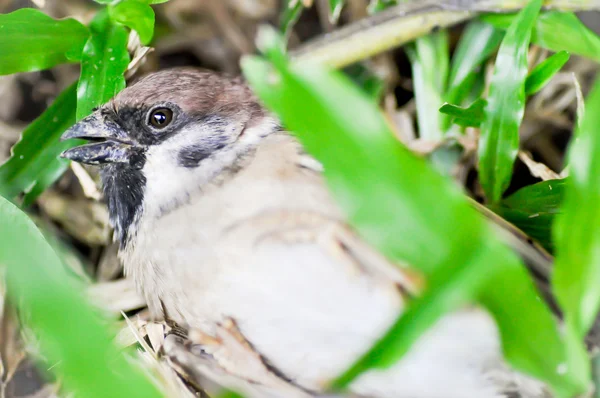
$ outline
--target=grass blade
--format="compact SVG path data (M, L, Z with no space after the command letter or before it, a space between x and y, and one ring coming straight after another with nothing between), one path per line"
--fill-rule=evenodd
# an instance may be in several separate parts
M540 14L536 22L531 38L532 42L544 48L557 52L564 51L589 58L600 62L600 37L595 33L584 25L575 14L571 13L553 11ZM499 28L507 28L515 17L515 14L510 15L494 14L487 14L480 17L482 20L491 24Z
M329 0L329 20L332 24L336 24L340 17L344 1L345 0Z
M472 90L476 82L476 75L483 62L489 58L497 49L504 35L503 31L496 28L491 25L483 23L479 21L472 21L467 26L456 48L452 61L447 90L444 96L445 101L451 104L462 105L464 101ZM450 128L451 121L450 117L442 116L442 130L446 131Z
M93 398L113 397L118 398L145 397L161 397L159 391L145 376L141 370L132 365L112 343L114 334L106 329L106 320L101 318L97 309L90 306L84 298L83 286L68 273L58 257L28 216L8 201L0 197L0 266L6 270L8 293L20 306L20 313L29 326L38 334L41 350L51 363L57 363L51 370L61 377L66 388L77 395Z
M485 100L480 98L474 102L467 108L463 108L450 104L445 104L438 110L442 113L451 117L450 121L463 127L479 127L485 118L485 108L487 104Z
M513 164L517 155L519 144L519 127L523 117L525 104L525 94L524 85L528 70L527 57L531 32L541 7L542 0L532 0L516 17L507 31L499 50L490 87L490 92L486 109L486 117L481 127L481 134L479 144L479 174L481 185L489 201L498 202L511 181Z
M90 26L92 33L84 48L82 58L81 74L77 89L77 120L89 115L94 107L104 104L125 87L124 73L129 63L129 55L127 51L128 34L124 27L113 23L110 19L106 10L102 10L96 16Z
M533 95L544 87L552 78L566 63L570 57L569 53L565 51L562 51L554 54L536 66L531 72L527 78L525 84L525 89L526 95Z
M7 198L12 199L32 186L46 173L60 166L57 160L58 155L74 143L60 142L60 137L64 131L75 123L76 93L76 85L74 84L59 95L48 109L25 129L20 140L12 149L12 156L0 168L0 194Z
M430 109L438 109L443 103L442 97L445 90L449 64L449 54L448 37L446 31L441 31L418 39L411 45L406 48L412 67L414 91L417 108L417 118L420 138L427 140L437 140L442 137L441 122L441 115L437 113L432 113Z
M600 111L600 80L597 80L587 99L586 106L588 110L596 110L586 112L580 127L577 131L569 149L570 176L565 191L562 213L558 216L555 224L556 262L553 281L555 293L564 312L566 323L570 325L577 338L583 339L595 319L600 307L600 250L600 209L598 205L600 198L600 159L597 155L600 151Z
M499 322L501 330L515 333L515 337L504 336L503 344L510 360L522 370L537 375L551 384L558 392L575 394L586 387L572 374L557 374L556 369L566 358L559 331L548 308L538 299L533 286L520 262L495 237L480 215L475 212L454 185L396 141L375 104L358 88L340 73L326 71L315 65L290 65L282 61L279 53L274 71L271 64L258 57L245 57L242 64L245 76L265 104L279 115L285 126L295 133L308 151L323 163L329 188L352 224L364 238L391 258L406 261L425 274L429 288L408 312L394 327L375 347L333 384L338 387L346 386L357 375L371 367L385 367L396 361L429 326L445 312L479 298L485 303ZM482 296L481 290L488 287L494 278L505 278L518 287L523 306L505 307L503 297L496 295ZM538 324L529 323L527 315L532 311L536 312L534 319ZM276 52L279 44L262 45ZM529 338L531 333L544 335L538 340ZM298 103L311 104L311 107L297 107Z

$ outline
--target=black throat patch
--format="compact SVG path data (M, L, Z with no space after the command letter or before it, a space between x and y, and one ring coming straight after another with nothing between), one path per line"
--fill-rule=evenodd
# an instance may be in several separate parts
M142 172L139 164L134 167L124 164L115 163L107 165L102 169L101 174L105 199L108 207L110 218L120 242L121 249L125 247L130 239L129 228L141 215L145 188L146 184L146 179ZM138 159L143 163L145 159Z

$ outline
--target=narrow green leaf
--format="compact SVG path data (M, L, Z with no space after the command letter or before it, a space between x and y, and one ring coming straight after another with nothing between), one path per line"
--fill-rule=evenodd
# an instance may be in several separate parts
M450 121L464 127L479 127L485 118L485 108L487 104L485 100L481 98L477 100L467 108L463 108L450 104L445 104L438 110L442 113L452 117Z
M526 95L533 95L543 88L552 78L566 63L570 57L569 53L565 51L561 51L554 54L536 66L531 72L527 78L525 84L525 89Z
M343 6L344 0L329 0L329 19L332 24L334 24L338 21L341 14L341 11Z
M113 23L109 18L107 10L99 12L90 25L92 34L84 48L82 59L81 74L77 89L77 120L89 115L93 108L105 103L125 87L124 73L129 63L129 56L127 50L128 35L126 30L121 26Z
M557 52L564 51L589 58L600 62L600 37L595 33L584 25L575 14L563 12L552 11L550 12L541 13L536 22L531 38L532 42L544 48ZM515 14L487 14L480 16L482 20L491 24L499 28L507 28L515 17Z
M579 392L582 388L571 373L565 376L556 373L556 367L566 360L558 330L548 309L537 297L525 271L515 273L514 268L523 266L495 237L480 215L468 205L463 195L452 183L398 143L375 104L339 72L326 71L315 65L286 65L277 56L276 71L268 63L257 57L243 58L242 68L249 82L264 103L279 115L285 126L296 134L306 149L323 164L329 188L352 224L364 238L392 259L401 259L423 272L430 287L408 312L382 340L335 383L337 387L344 387L356 376L370 367L386 367L398 359L424 331L444 313L481 296L481 289L487 288L494 278L511 279L520 290L525 306L503 307L503 297L493 295L486 297L495 317L502 323L521 319L518 324L501 326L501 330L520 328L516 338L504 337L505 349L519 369L535 374L552 384L557 391ZM537 326L527 322L529 311L536 311ZM526 331L543 334L540 345ZM298 103L311 104L311 107L297 107ZM519 356L519 352L533 357L529 359Z
M520 229L543 246L550 251L554 251L554 245L552 241L552 227L555 217L559 213L564 194L565 180L550 180L540 182L523 188L503 200L498 204L491 205L490 209Z
M55 20L40 11L29 8L24 8L8 14L0 14L0 75L48 69L58 64L77 61L81 58L81 52L89 34L88 29L76 20L72 19Z
M412 68L414 91L417 108L417 119L420 137L426 140L438 140L442 137L441 122L441 116L438 112L432 114L431 109L438 109L443 103L442 97L445 89L449 65L449 53L448 36L446 31L442 31L417 39L413 45L407 46L406 51L411 63Z
M145 4L137 0L125 0L108 7L110 18L114 21L122 24L136 31L140 37L141 44L148 45L152 39L154 32L155 15L153 9L147 4Z
M107 321L99 316L99 311L88 304L84 295L83 287L65 268L55 253L31 220L14 205L0 197L0 267L6 270L8 293L20 307L23 318L39 337L41 352L53 364L52 371L59 375L65 387L76 395L93 398L116 397L161 397L158 389L148 379L141 370L128 361L113 343L114 331L109 332L106 328Z
M492 202L496 202L500 200L503 193L508 186L512 176L513 164L517 155L519 144L519 127L523 117L525 104L525 96L524 85L528 70L527 57L531 32L541 7L542 0L532 0L517 16L507 31L499 50L491 83L485 119L481 126L481 132L478 151L479 155L479 175L481 184L488 199Z
M24 208L32 205L39 196L59 179L68 168L70 162L66 159L61 158L57 158L51 162L39 175L34 186L26 193L23 199L22 206Z
M0 192L4 197L11 199L35 184L44 174L59 167L56 159L60 153L75 143L60 142L60 137L65 130L75 123L76 93L76 85L74 84L59 95L48 109L25 129L19 142L13 147L11 158L0 167Z
M554 232L557 255L553 281L554 291L564 312L566 323L570 325L577 338L582 340L596 318L600 305L600 211L598 204L600 199L600 139L600 80L597 80L587 99L586 106L589 111L585 113L581 125L577 130L568 152L570 174L565 191L562 213L557 216Z
M477 21L472 21L467 26L458 44L452 60L452 64L448 81L448 86L444 96L445 101L451 104L462 105L464 101L473 89L476 83L477 73L482 64L496 51L502 39L504 32L490 25ZM442 130L447 131L451 123L450 117L442 117Z
M302 1L296 0L295 2L289 1L284 11L281 15L280 20L280 30L287 39L293 27L299 18L304 8Z

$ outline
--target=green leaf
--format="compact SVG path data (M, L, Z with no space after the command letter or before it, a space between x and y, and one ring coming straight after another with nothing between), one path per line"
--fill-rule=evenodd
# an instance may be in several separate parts
M53 364L52 371L58 375L66 388L77 395L93 398L114 397L161 397L159 391L147 378L142 371L127 360L113 343L114 332L106 329L107 320L100 318L98 310L87 303L82 286L65 268L55 253L31 220L13 204L0 197L0 267L6 271L8 293L20 307L20 312L27 323L38 335L42 354Z
M155 15L153 9L148 5L136 0L125 0L108 7L110 18L114 21L122 24L136 31L140 37L141 44L148 45L152 39L154 32Z
M72 19L55 20L40 11L29 8L24 8L8 14L0 14L0 75L47 69L59 64L80 60L83 47L89 35L88 29L76 20Z
M565 195L561 213L557 216L554 233L557 254L553 280L554 291L565 316L565 321L577 338L582 340L593 323L600 308L600 241L600 171L600 129L600 80L597 80L587 99L586 105L587 111L571 143L568 153L570 175L565 190Z
M368 94L372 98L378 101L381 97L385 86L384 81L363 64L361 63L356 63L344 68L344 71L352 80L356 84L362 88L364 92Z
M453 57L448 83L448 87L444 97L446 102L452 104L461 105L475 86L478 70L481 66L497 49L502 39L504 32L490 25L477 21L472 21L467 26L458 44ZM442 117L442 130L447 131L451 123L450 117Z
M555 217L559 213L564 194L565 180L550 180L540 182L523 188L505 199L500 204L494 204L489 206L491 210L519 228L529 236L537 241L550 251L554 251L554 245L552 241L552 227Z
M438 112L432 114L431 109L438 109L443 103L442 96L445 89L449 63L449 55L448 36L445 30L417 39L413 45L406 46L406 51L411 63L412 68L414 91L417 108L417 119L420 138L427 140L438 140L442 137L441 124L441 116Z
M343 6L344 0L329 0L329 19L332 24L336 24L339 19L341 12Z
M371 0L369 4L367 9L370 15L381 11L387 8L397 5L399 3L395 0Z
M24 195L22 206L27 207L34 203L35 201L41 194L58 180L68 168L70 162L66 159L61 158L57 158L50 162L50 163L38 176L34 186Z
M280 29L284 36L287 38L290 34L293 27L300 17L301 13L304 8L302 1L297 0L293 3L289 0L288 3L280 18ZM293 4L292 6L289 4Z
M517 155L519 144L519 127L523 117L525 104L525 96L524 85L528 70L527 57L531 32L542 4L542 0L533 0L519 13L507 31L499 50L491 83L485 119L481 126L481 132L478 151L479 155L479 176L482 187L488 199L492 202L496 202L500 200L503 193L508 186L512 176L513 164Z
M438 110L442 113L452 117L452 122L464 127L479 127L485 118L485 108L487 104L486 100L480 98L477 100L467 108L463 108L450 104L445 104Z
M274 66L257 57L245 57L241 63L244 74L261 100L278 115L288 130L296 134L306 149L323 164L329 188L351 223L363 237L390 258L411 264L426 276L428 289L377 345L334 383L336 387L344 387L357 375L371 367L386 367L398 359L424 331L446 312L482 296L482 290L498 278L512 281L519 290L524 306L505 307L503 298L498 295L486 295L487 304L498 321L513 324L501 325L500 329L521 328L514 339L504 335L505 350L511 354L510 358L521 370L538 375L560 392L576 393L584 388L572 374L558 375L555 368L566 360L558 329L548 308L538 299L533 286L519 260L500 244L480 215L468 205L463 194L448 180L432 169L422 158L418 158L396 140L376 105L358 88L339 72L327 71L316 65L301 64L287 65L278 55ZM540 324L529 324L527 316L532 311L538 312L533 319ZM540 344L526 332L541 333ZM299 103L312 105L308 107L298 107ZM277 48L271 43L271 53ZM514 319L522 320L516 325Z
M89 115L92 109L105 103L125 87L124 73L129 63L129 55L127 51L128 34L124 27L113 23L109 18L107 11L103 10L97 14L90 26L92 34L84 48L82 59L81 74L77 89L77 120Z
M544 48L557 52L564 51L589 58L600 62L600 37L595 33L584 25L575 14L571 13L553 11L549 12L541 13L536 22L531 38L532 42ZM491 24L499 28L506 28L511 22L516 15L504 14L487 14L480 17L482 20Z
M60 163L57 159L57 155L75 143L60 142L60 137L64 131L75 123L76 93L76 85L74 84L59 95L48 109L25 129L19 142L13 147L11 158L0 167L0 192L4 197L11 199L35 184L46 174L60 167Z
M525 89L526 95L533 95L544 87L552 78L566 63L570 57L569 53L565 51L561 51L554 54L536 66L530 73L525 82Z

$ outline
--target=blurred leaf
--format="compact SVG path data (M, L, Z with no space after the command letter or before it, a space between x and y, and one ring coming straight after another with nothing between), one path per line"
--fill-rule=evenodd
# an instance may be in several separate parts
M89 34L88 29L76 20L72 19L55 20L40 11L30 8L24 8L8 14L0 14L0 75L48 69L58 64L77 61L81 58L81 52Z
M62 92L54 101L50 107L24 130L21 140L12 148L12 156L0 168L0 193L8 199L12 199L32 186L44 176L61 167L57 158L59 154L74 143L60 142L60 136L68 128L75 123L76 93L76 85L74 84Z
M452 122L464 127L479 127L485 118L485 108L487 104L486 100L480 98L477 100L467 108L463 108L450 104L445 104L438 110L442 113L452 117Z
M81 74L77 89L77 120L89 115L94 107L104 104L125 87L124 73L129 63L129 55L127 51L128 34L124 27L113 23L110 19L106 10L102 10L96 16L90 25L91 35L84 48L81 67Z
M50 163L39 175L34 186L24 195L22 206L27 207L33 204L38 197L47 189L57 181L68 168L70 162L66 159L60 158L56 158L50 162Z
M384 87L384 81L376 75L367 67L361 63L356 63L344 68L344 71L352 80L356 84L366 93L372 98L379 101L383 93Z
M595 33L584 25L575 14L571 13L553 11L541 13L536 22L531 38L532 42L542 47L556 52L565 51L592 59L600 62L600 37ZM515 16L514 14L487 14L480 16L482 20L500 28L504 28L508 27Z
M524 306L504 307L502 297L491 295L485 299L499 322L513 322L500 329L521 328L514 338L504 336L505 349L519 369L537 375L552 384L558 392L574 394L583 388L572 374L558 375L555 368L566 359L552 314L535 294L535 290L524 269L513 271L522 266L513 254L500 244L480 215L468 205L463 195L451 182L429 167L422 158L418 158L396 140L375 104L339 72L329 72L315 65L297 64L288 66L277 57L276 70L259 57L245 57L242 63L244 74L263 102L279 115L285 126L296 134L307 150L323 164L329 188L353 225L365 239L391 258L407 262L425 274L429 288L376 346L334 383L334 387L343 387L359 374L370 367L386 367L398 359L418 337L444 313L480 296L481 287L496 278L511 279L520 290ZM526 319L533 310L538 324L524 322L514 323L514 319ZM540 340L532 339L530 333L543 335ZM311 104L311 107L297 107L298 103Z
M55 253L31 220L14 205L0 197L0 266L6 269L8 293L19 305L24 318L38 335L42 353L54 364L52 371L59 375L66 388L78 395L92 398L117 397L161 397L159 391L145 376L141 370L132 365L112 343L114 333L106 329L106 320L99 317L98 310L90 306L85 299L82 287L65 268Z
M329 2L329 19L332 24L336 24L339 19L341 12L343 6L344 0L328 0Z
M302 1L296 0L294 5L291 7L288 5L292 2L290 0L281 15L280 20L280 29L285 37L289 37L292 29L295 24L300 17L301 13L304 8Z
M139 0L125 0L108 7L110 18L114 21L120 23L136 31L140 37L141 44L148 45L152 39L154 31L155 16L152 8L148 5L138 1Z
M477 71L481 66L497 49L502 39L504 33L490 25L477 21L472 21L467 26L458 44L453 57L448 83L448 87L444 97L445 101L451 104L455 104L460 106L472 90L476 82ZM451 121L449 117L442 117L442 130L447 131L450 126Z
M527 78L525 84L525 89L526 95L533 95L544 87L552 78L566 63L570 57L569 53L565 51L561 51L554 54L536 66L531 72Z
M600 305L600 206L600 156L600 111L600 80L597 80L586 101L586 109L595 111L587 111L571 142L568 154L570 175L565 190L565 195L561 213L557 217L554 230L556 250L556 258L553 282L554 291L564 313L567 329L574 334L575 338L582 341L596 318Z
M367 8L369 13L372 14L376 13L390 7L394 6L398 4L396 0L371 0Z
M552 227L555 217L559 212L564 194L565 180L550 180L540 182L523 188L505 199L500 204L494 204L489 206L491 210L519 228L529 236L537 241L549 251L554 251L554 246L552 240Z
M532 0L521 11L508 29L500 47L496 61L494 73L491 81L485 120L482 124L478 150L479 156L479 176L482 187L488 199L492 202L496 202L500 200L503 193L508 186L512 176L513 164L518 152L519 142L519 127L523 117L525 104L525 96L524 85L528 70L527 59L531 31L537 17L542 4L542 0Z
M413 44L406 47L406 52L411 61L414 91L417 109L417 119L420 138L427 140L438 140L442 137L441 124L441 116L438 112L432 113L431 109L438 109L443 103L442 97L445 88L449 65L449 53L448 36L446 31L440 31L418 39Z

